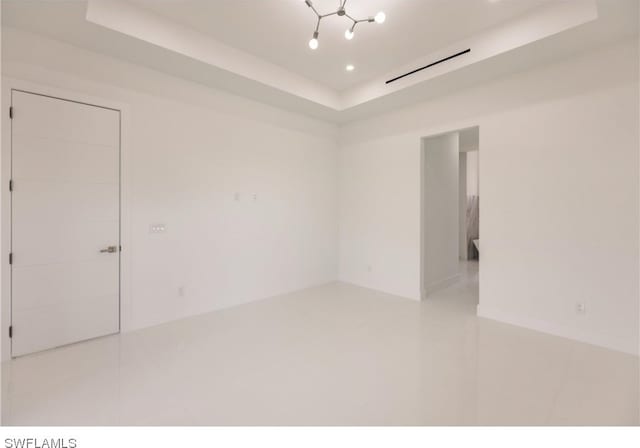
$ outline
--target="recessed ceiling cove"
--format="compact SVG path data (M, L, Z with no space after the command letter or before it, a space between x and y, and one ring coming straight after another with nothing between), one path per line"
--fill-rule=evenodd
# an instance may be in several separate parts
M637 0L505 0L494 2L487 0L352 0L304 0L79 0L72 2L26 2L19 0L3 0L3 25L43 34L82 47L287 109L338 122L347 121L420 101L489 79L577 53L598 43L637 33L637 22L631 32L628 17L637 17ZM318 45L314 51L308 44L316 30ZM376 23L375 16L383 10L386 18L383 24Z
M448 34L441 47L428 53L420 54L421 45L409 45L405 38L397 39L406 43L403 61L379 73L366 69L370 60L357 61L357 51L349 62L359 67L358 74L368 73L368 77L346 89L339 89L342 85L328 82L332 70L339 71L344 78L344 61L338 59L336 46L330 39L332 35L341 34L328 32L327 55L322 60L326 68L319 70L319 76L307 77L306 71L296 68L310 65L317 53L307 47L308 54L293 55L284 49L295 45L280 46L278 52L294 58L295 65L277 63L281 60L273 57L273 51L260 50L260 45L253 52L242 50L244 39L238 39L238 46L228 40L224 42L213 37L212 32L204 33L193 21L193 14L187 17L167 13L175 10L166 8L170 5L177 5L183 11L213 19L223 17L236 28L258 39L266 39L273 35L290 35L277 19L263 34L253 26L257 22L270 23L276 17L286 23L305 23L300 19L289 16L293 9L309 17L306 8L281 8L277 6L290 1L270 2L253 1L169 2L141 0L89 0L87 15L88 21L189 57L337 111L344 110L392 93L412 85L514 49L597 18L597 9L594 1L581 0L557 2L542 0L522 0L515 2L520 6L505 16L511 19L460 40L469 30ZM423 7L414 2L363 1L350 0L349 6L354 6L353 18L360 12L354 5L386 6L391 8L390 16L407 10L423 18L436 16L439 21L446 21L435 6L442 8L441 2L420 2ZM474 49L469 54L392 84L385 83L395 74L405 73L427 61L437 60L467 48ZM456 12L463 17L469 17L460 6L465 4L473 10L500 9L503 4L474 0L447 2L459 7L444 10L449 13ZM405 20L404 26L408 31L425 27L423 19ZM391 56L383 44L374 60ZM475 23L494 24L494 15L488 14L484 20L477 18ZM215 4L215 13L202 5ZM402 4L403 8L392 8L391 3ZM371 34L361 41L375 40ZM504 19L506 11L495 15ZM298 6L304 6L300 0L294 0ZM423 5L435 5L431 11ZM300 39L290 39L298 44ZM212 31L217 26L210 24ZM250 5L257 10L244 7ZM233 20L237 16L243 20Z
M393 71L417 59L428 55L493 28L505 25L540 9L577 0L505 0L495 3L485 0L347 0L346 11L354 19L366 19L382 11L387 15L384 24L363 23L356 26L354 39L346 40L344 35L350 22L345 18L329 17L321 22L318 50L311 50L308 45L317 23L317 17L302 0L129 0L130 3L199 32L221 43L245 52L337 91L342 92ZM337 10L340 0L312 0L314 6L321 15ZM352 64L359 69L349 76L345 76L344 68L346 64Z

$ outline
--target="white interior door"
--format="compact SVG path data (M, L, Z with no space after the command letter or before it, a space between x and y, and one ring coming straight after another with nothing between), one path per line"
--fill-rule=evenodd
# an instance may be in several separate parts
M12 355L17 356L117 332L119 328L120 204L120 111L19 91L12 91L12 324Z

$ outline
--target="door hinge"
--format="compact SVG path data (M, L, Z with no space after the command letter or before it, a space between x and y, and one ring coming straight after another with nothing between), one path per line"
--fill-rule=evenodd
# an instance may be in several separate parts
M9 264L11 265L13 262L13 255L11 252L9 255Z
M12 178L9 182L9 189L11 193L13 190L13 188L14 184Z
M12 326L10 326L9 329L9 338L12 338L13 334Z
M9 111L9 118L12 119L13 119L14 114L13 113L13 108L14 107L10 106Z

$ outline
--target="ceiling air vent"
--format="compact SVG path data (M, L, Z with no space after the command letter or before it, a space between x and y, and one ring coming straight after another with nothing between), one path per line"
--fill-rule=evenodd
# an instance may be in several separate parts
M385 82L389 84L424 70L453 59L463 55L471 52L471 49L467 49L439 60L409 72L394 78Z

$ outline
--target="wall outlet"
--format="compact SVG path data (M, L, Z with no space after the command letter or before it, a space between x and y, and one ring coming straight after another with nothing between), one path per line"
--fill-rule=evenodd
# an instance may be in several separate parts
M149 233L156 234L161 233L165 233L166 231L166 225L162 224L152 224L149 229Z
M184 297L185 295L185 288L184 286L180 286L178 289L178 296L180 297Z
M577 303L576 306L576 314L581 315L585 315L587 311L585 303Z

